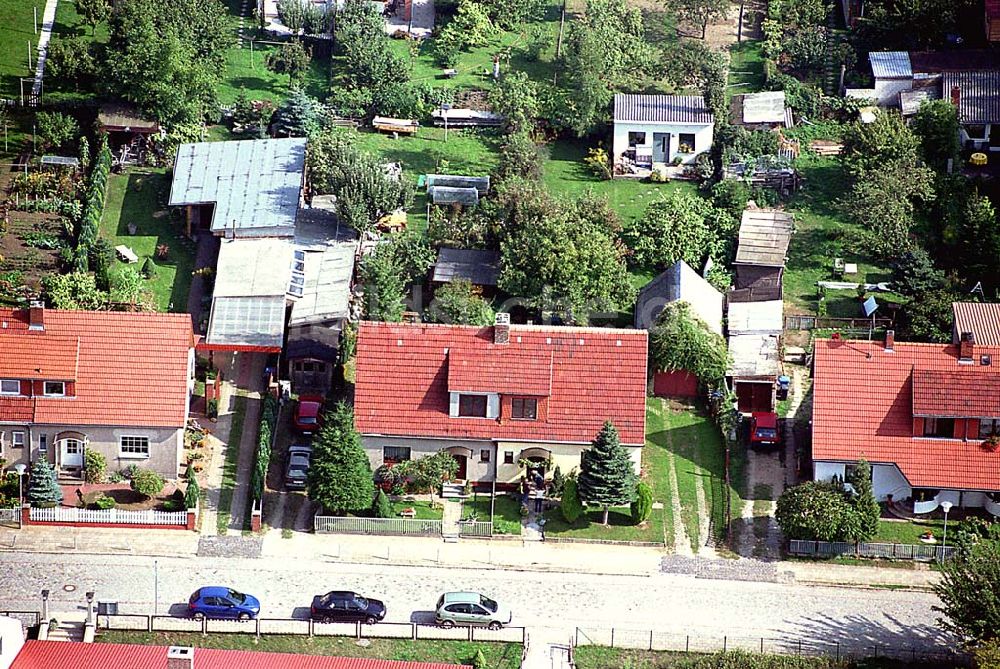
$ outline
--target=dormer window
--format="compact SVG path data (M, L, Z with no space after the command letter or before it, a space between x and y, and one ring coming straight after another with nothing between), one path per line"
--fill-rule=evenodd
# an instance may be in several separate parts
M0 395L20 395L20 381L15 379L2 379L0 382Z
M994 436L1000 435L1000 419L993 418L995 419L979 419L979 437L985 439Z
M537 399L533 398L526 398L516 397L512 398L511 411L511 418L521 420L537 420Z
M459 404L458 415L461 417L474 417L483 418L487 417L487 397L484 395L469 395L463 394L459 396Z
M65 396L65 383L61 381L45 381L43 388L43 394L46 396L58 397Z
M939 438L954 438L954 426L955 422L954 418L930 417L924 418L924 437Z

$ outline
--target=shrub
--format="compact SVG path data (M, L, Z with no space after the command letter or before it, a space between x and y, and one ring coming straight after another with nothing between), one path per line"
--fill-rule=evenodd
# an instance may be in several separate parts
M168 499L163 502L162 507L164 511L173 512L184 510L184 502L174 499Z
M631 515L633 523L637 525L646 521L650 517L653 502L652 491L649 485L644 482L639 482L636 489L636 499L630 504Z
M471 662L473 669L488 669L489 666L483 653L482 649L477 649L475 654L472 658Z
M106 474L106 460L103 454L94 450L86 450L85 455L84 472L85 482L94 484L103 482Z
M554 469L550 487L550 494L556 498L561 498L564 490L567 478L562 473L560 468L557 464Z
M601 147L589 149L588 154L583 161L590 171L596 176L601 179L607 180L612 178L610 166L610 161L607 152Z
M93 502L93 506L97 509L104 510L115 508L117 504L115 499L106 495L102 495Z
M156 275L156 266L153 262L152 258L147 258L142 266L141 270L141 274L143 278L148 280L154 278Z
M387 495L381 487L378 489L373 503L372 512L373 517L378 518L388 518L392 517L392 508Z
M584 510L577 492L577 484L575 480L570 479L565 481L560 506L560 510L562 515L566 522L572 524L576 522L582 514Z
M830 541L843 541L848 539L848 530L856 515L842 484L820 481L810 481L785 490L778 500L775 515L776 520L785 536L790 539Z
M206 406L206 415L210 418L218 418L218 399L212 398L207 401Z
M154 497L161 492L164 486L164 481L156 472L146 469L135 469L131 475L131 482L130 486L132 490L148 498Z
M200 497L200 488L196 477L193 473L193 470L189 470L188 481L184 496L184 504L187 509L197 508Z

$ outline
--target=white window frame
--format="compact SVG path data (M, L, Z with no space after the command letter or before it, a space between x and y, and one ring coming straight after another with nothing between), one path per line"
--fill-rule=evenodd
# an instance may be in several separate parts
M47 397L64 397L66 393L66 386L65 382L61 381L43 381L43 395ZM59 384L62 388L61 392L55 393L49 392L48 389L49 384Z
M40 434L38 437L38 447L40 453L48 453L48 434Z
M20 384L20 380L16 379L0 379L0 395L21 395ZM16 385L16 389L13 391L8 390L4 390L3 384L10 384L12 383Z
M150 437L143 435L121 435L119 438L119 457L126 459L149 459L150 455ZM126 447L125 440L145 440L145 453L132 450L124 450L127 448L142 448L137 443Z
M11 448L24 448L26 441L26 432L19 430L17 431L11 431Z

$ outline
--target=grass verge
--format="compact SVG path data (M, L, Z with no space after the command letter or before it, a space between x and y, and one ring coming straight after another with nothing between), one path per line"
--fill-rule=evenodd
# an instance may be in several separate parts
M718 667L733 669L902 669L908 667L913 669L949 666L934 662L906 662L885 658L855 658L839 660L832 658L763 654L737 651L711 654L638 650L586 645L577 647L574 656L577 669L606 669L610 667L626 667L630 669L706 669Z
M477 651L481 650L491 669L516 669L520 666L521 648L520 644L475 642L445 640L369 639L364 647L351 638L338 637L262 636L258 639L252 634L215 634L203 635L196 633L158 633L115 631L106 631L99 634L96 641L102 643L113 643L168 646L175 645L203 648L301 654L406 661L470 664Z
M194 243L182 234L179 224L165 207L170 187L170 174L166 168L158 169L137 169L110 176L106 203L101 222L101 234L115 246L124 245L132 249L140 259L132 266L141 270L148 259L155 268L153 276L144 282L158 311L186 312L195 254ZM162 245L168 248L167 259L155 260L156 249ZM117 274L125 265L117 261L112 271ZM136 225L136 235L130 235L128 229L129 224Z
M231 507L237 479L237 472L240 447L245 419L247 398L237 394L234 399L234 404L229 437L220 488L217 516L217 533L222 536L228 532L231 515Z
M500 534L521 535L521 526L520 507L518 501L505 495L498 495L493 505L493 512L494 534ZM473 513L481 522L490 519L491 501L490 496L482 496L478 495L463 501L463 518Z

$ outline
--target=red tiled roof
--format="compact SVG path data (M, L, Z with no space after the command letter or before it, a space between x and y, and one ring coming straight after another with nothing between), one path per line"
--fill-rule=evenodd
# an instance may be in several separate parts
M895 342L894 352L886 352L882 342L818 340L815 345L812 449L814 461L854 461L863 458L876 463L895 463L912 486L921 487L1000 491L1000 453L983 450L979 440L913 438L914 395L912 378L916 369L921 387L936 374L948 376L958 371L969 382L993 384L1000 372L997 366L959 365L957 345ZM975 355L989 354L1000 363L1000 348L976 346ZM960 387L945 395L953 403L960 394ZM927 409L925 396L922 392L917 406Z
M952 304L955 329L959 334L967 332L974 332L976 344L987 346L1000 346L1000 304L994 303L965 303L957 302ZM996 1L1000 8L1000 0Z
M448 357L448 376L447 383L449 391L480 392L491 392L535 396L548 396L551 391L553 352L539 354L535 351L512 348L508 345L487 344L482 351L457 350Z
M637 445L644 444L647 337L646 331L511 325L509 344L493 344L493 327L371 323L362 323L358 334L355 403L356 426L364 434L438 437L462 439L495 439L589 443L607 419L614 421L623 443ZM487 392L548 395L546 414L537 421L505 421L449 417L449 383L468 385Z
M990 418L1000 416L1000 374L987 374L977 373L971 365L969 369L945 370L933 370L917 368L913 369L913 416L929 416Z
M0 308L0 321L8 326L0 329L0 351L4 352L3 376L25 378L41 367L41 378L56 380L75 380L75 396L63 398L37 397L32 399L0 397L0 420L31 421L40 424L59 424L172 427L184 425L188 394L188 352L194 342L190 315L178 314L73 311L45 309L43 331L28 330L27 312ZM74 349L72 368L68 361L69 341ZM6 353L13 350L18 352L9 362Z
M42 641L30 640L26 642L9 669L54 669L58 668L87 669L166 669L168 647L116 644ZM463 669L466 665L356 658L195 648L194 653L194 668L199 669L231 669L235 667L242 669Z

